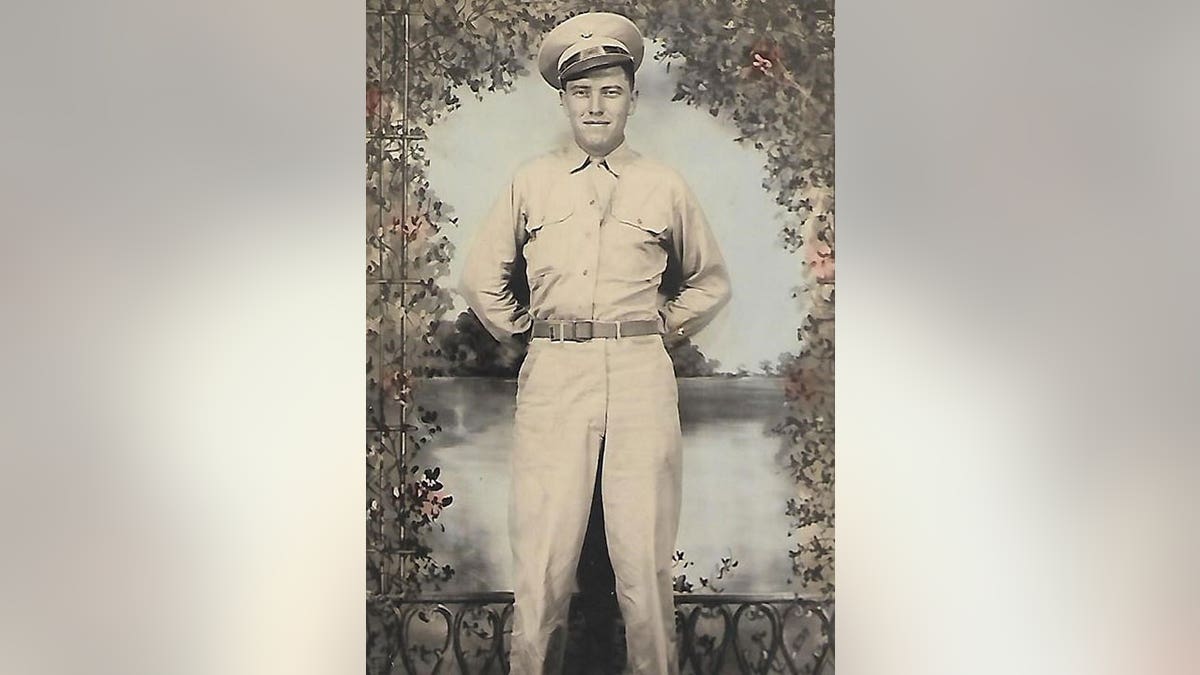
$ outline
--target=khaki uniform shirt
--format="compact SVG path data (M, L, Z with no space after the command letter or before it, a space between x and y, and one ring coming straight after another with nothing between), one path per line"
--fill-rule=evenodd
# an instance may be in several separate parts
M467 258L460 289L486 329L500 341L528 331L534 319L617 321L662 318L667 343L678 341L700 329L730 297L730 284L724 260L695 196L676 172L629 149L625 143L602 160L594 160L575 145L524 164L482 224ZM523 307L507 286L519 255L524 256L531 301ZM679 282L663 286L664 277Z

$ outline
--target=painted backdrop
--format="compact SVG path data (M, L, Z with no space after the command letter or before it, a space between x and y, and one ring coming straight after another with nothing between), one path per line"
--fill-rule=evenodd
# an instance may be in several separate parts
M531 65L542 35L559 21L585 10L617 11L631 17L647 35L646 60L638 75L639 104L627 130L631 146L678 169L698 195L730 266L734 299L710 327L672 352L680 387L684 443L684 508L678 545L677 590L800 591L832 595L833 484L832 333L833 278L832 3L777 0L501 3L469 0L464 3L368 3L367 180L367 463L368 591L376 593L510 589L506 517L509 443L516 371L524 354L493 342L455 293L461 255L483 215L521 162L570 141L558 100ZM405 21L386 20L389 9L405 10Z

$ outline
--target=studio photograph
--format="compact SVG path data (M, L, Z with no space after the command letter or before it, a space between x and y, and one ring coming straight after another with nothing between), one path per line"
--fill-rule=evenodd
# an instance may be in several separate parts
M367 671L370 675L432 673L540 675L833 674L835 661L834 364L834 12L833 0L634 1L367 0L365 12L366 565Z

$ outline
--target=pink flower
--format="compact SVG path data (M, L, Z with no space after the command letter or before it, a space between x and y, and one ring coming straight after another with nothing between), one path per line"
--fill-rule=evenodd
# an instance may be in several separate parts
M750 61L748 68L743 69L743 75L749 75L755 72L768 77L773 77L782 72L787 73L782 63L782 48L772 40L761 38L752 45L749 53Z
M426 495L420 506L421 513L426 516L431 520L436 519L444 509L443 498L450 496L445 494L443 489L435 492L431 492Z
M765 75L769 75L769 69L773 66L772 61L764 57L758 53L753 53L753 67Z
M828 283L833 281L835 276L835 266L833 249L823 242L818 242L808 249L807 262L812 269L816 280L820 283Z
M366 99L366 116L369 118L376 116L378 114L380 105L382 98L382 93L379 87L376 83L372 83L367 86Z
M425 233L431 228L431 224L428 218L425 214L420 214L409 218L409 222L404 225L403 230L405 237L411 242L415 241L419 236Z
M407 401L412 392L411 385L411 373L408 371L394 371L390 377L385 377L381 385L384 391L391 395L392 399L398 401Z

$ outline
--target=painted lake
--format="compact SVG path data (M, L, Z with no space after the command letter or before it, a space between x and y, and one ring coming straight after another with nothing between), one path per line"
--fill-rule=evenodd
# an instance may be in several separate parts
M721 557L732 556L740 563L722 587L728 592L791 591L788 526L784 505L797 492L779 456L783 441L768 431L785 413L781 381L767 377L679 379L684 465L682 518L677 545L695 565L685 570L694 583L697 576L709 576ZM507 498L515 381L479 378L436 378L417 381L413 389L420 406L438 411L442 432L414 458L417 465L442 467L441 480L455 500L438 518L447 531L435 531L428 540L440 562L452 564L458 573L444 591L510 590L511 565L507 534Z

